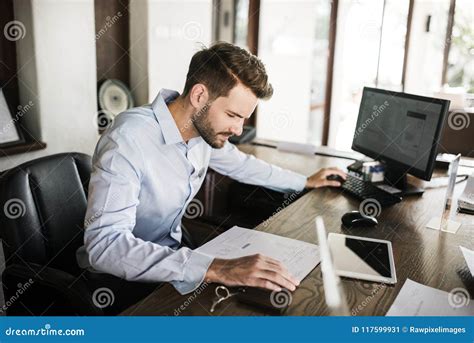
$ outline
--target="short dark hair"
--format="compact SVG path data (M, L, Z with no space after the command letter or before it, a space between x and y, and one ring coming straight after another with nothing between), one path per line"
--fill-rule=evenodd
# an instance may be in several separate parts
M202 83L208 88L211 98L215 99L221 96L227 96L232 88L239 82L250 89L257 98L262 99L269 99L273 93L272 85L268 81L268 77L264 66L260 59L246 50L232 44L224 42L217 42L209 48L204 48L193 55L190 63L182 96L186 96L195 84Z

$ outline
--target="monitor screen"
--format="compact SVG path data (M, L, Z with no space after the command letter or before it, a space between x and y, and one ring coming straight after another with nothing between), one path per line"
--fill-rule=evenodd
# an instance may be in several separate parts
M432 172L441 127L449 105L448 101L365 87L363 93L352 148L365 154L370 157L403 167L411 174L429 180Z

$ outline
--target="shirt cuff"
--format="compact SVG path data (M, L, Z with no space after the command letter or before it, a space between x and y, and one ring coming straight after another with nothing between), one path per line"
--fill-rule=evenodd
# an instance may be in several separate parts
M307 177L301 174L295 172L289 171L288 172L290 173L290 177L288 177L288 187L293 190L299 192L303 190L305 188L307 180Z
M179 293L183 295L189 293L193 291L203 282L208 269L210 265L214 259L214 257L191 249L191 254L188 260L186 261L183 272L183 281L172 281L171 283Z

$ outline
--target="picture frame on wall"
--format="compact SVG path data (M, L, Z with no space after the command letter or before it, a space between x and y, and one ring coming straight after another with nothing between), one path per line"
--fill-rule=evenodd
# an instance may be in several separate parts
M25 142L25 139L20 128L18 120L20 119L20 116L14 116L4 88L0 88L0 149L16 145Z

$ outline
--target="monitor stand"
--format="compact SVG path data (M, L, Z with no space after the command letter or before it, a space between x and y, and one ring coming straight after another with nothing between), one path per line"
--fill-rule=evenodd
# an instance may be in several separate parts
M415 186L408 183L407 178L407 170L391 165L386 164L384 183L401 190L401 193L397 194L402 196L415 195L420 195L424 193L424 188L420 188Z

